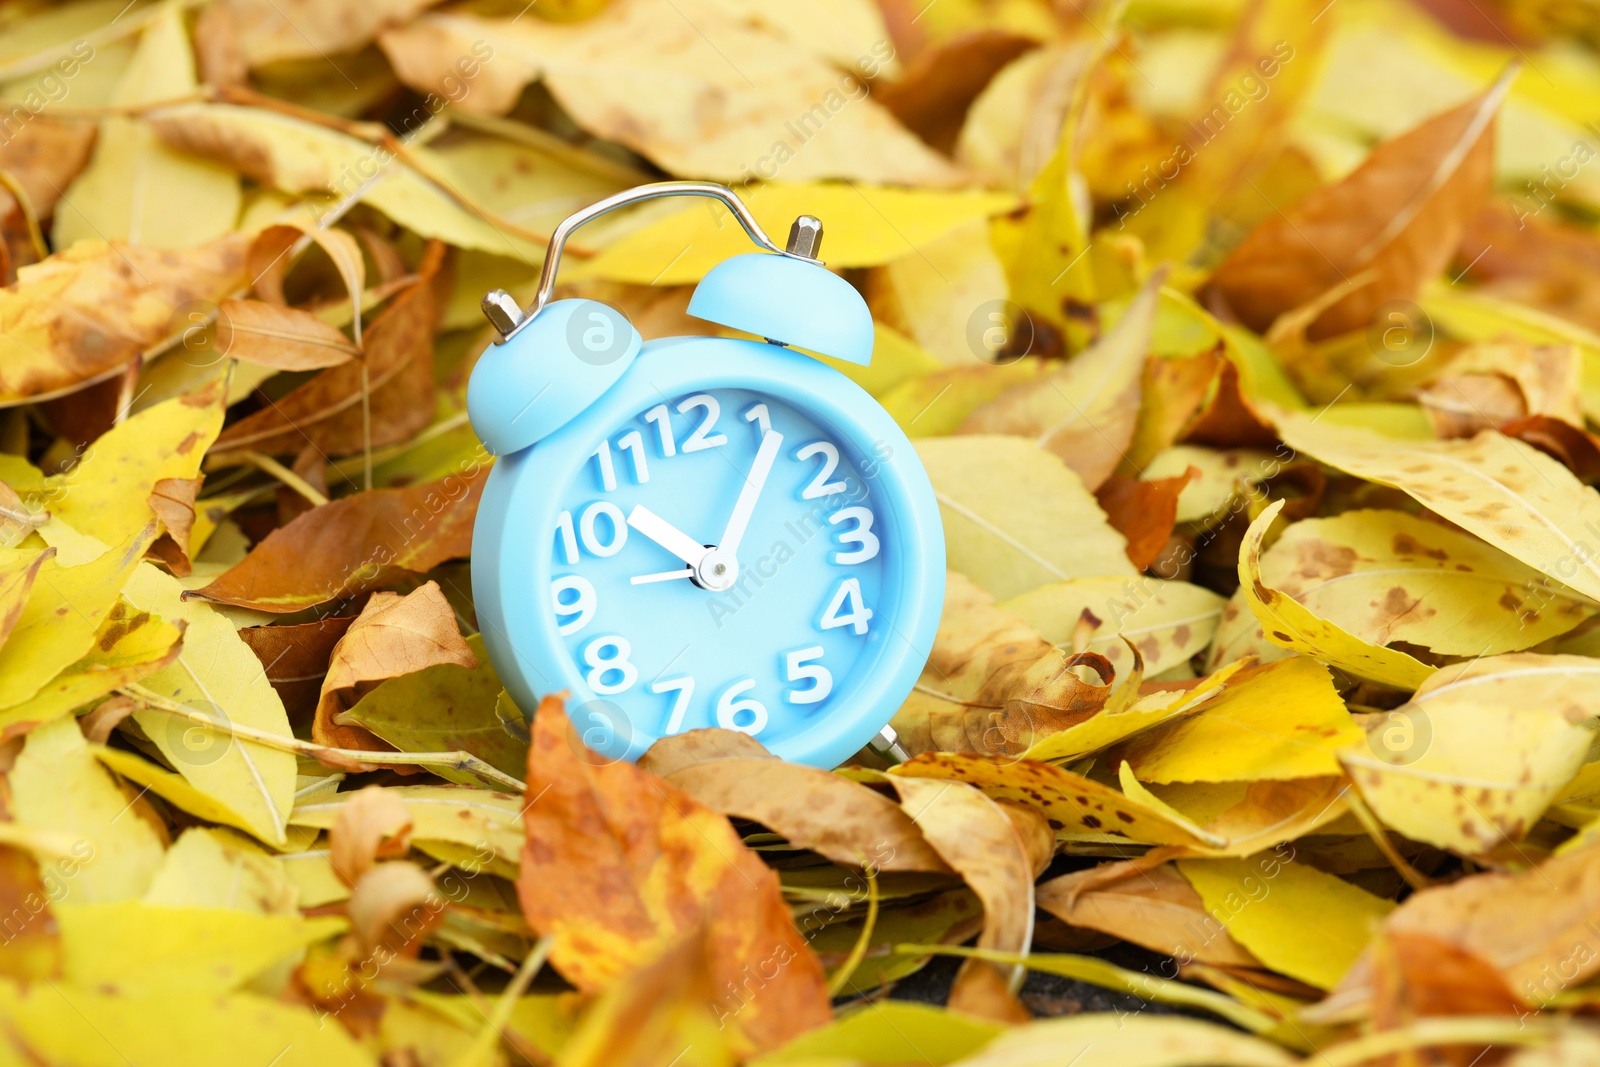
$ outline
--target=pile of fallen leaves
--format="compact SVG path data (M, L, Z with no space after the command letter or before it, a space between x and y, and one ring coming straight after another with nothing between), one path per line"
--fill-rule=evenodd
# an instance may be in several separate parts
M0 11L0 1062L63 1065L897 1065L1134 1066L1600 1063L1600 474L1600 54L1584 5L1326 0L1002 0L465 0L23 0ZM868 297L879 331L871 367L843 366L913 437L942 504L951 572L941 628L919 685L893 722L912 760L889 768L867 752L835 772L781 763L745 734L710 729L665 739L636 766L595 756L553 696L528 709L506 697L475 629L469 535L491 460L467 423L464 383L490 337L477 303L494 286L528 299L555 223L595 199L665 175L733 182L771 233L803 210L826 221L828 262ZM616 305L649 337L715 330L684 312L694 281L748 243L720 208L675 201L605 217L571 245L561 290Z

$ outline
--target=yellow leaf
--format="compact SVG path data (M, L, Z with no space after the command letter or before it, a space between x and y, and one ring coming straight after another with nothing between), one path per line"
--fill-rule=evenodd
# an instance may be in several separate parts
M298 915L299 895L285 872L284 861L262 849L246 836L225 829L193 826L182 833L167 852L143 899L146 904L170 907L229 908L270 915Z
M14 816L19 825L56 831L74 842L86 842L92 852L71 881L73 899L94 903L141 897L162 862L163 843L157 832L133 806L136 793L124 793L94 758L74 719L59 718L31 732L9 776Z
M330 1064L364 1067L376 1061L339 1025L332 1025L311 1010L246 993L218 994L205 990L125 996L53 981L20 985L0 982L0 1017L6 1021L0 1046L19 1056L41 1057L61 1067L126 1067L130 1063L159 1063L167 1067L214 1067L221 1063L272 1063L274 1067L325 1067Z
M409 21L438 0L370 0L350 9L313 0L227 0L223 5L232 20L242 58L251 68L291 59L327 59L328 54L351 53L372 42L385 27Z
M212 728L164 710L136 711L134 719L166 759L194 788L235 813L230 822L270 844L283 844L285 819L293 803L296 760L292 754L231 735L226 728L233 723L288 738L291 732L282 703L256 656L224 615L203 600L183 600L183 588L175 579L146 563L138 567L123 594L137 608L187 623L183 652L177 662L141 680L138 687L201 714L219 726Z
M1230 935L1270 968L1322 989L1332 988L1355 961L1394 905L1332 875L1293 861L1294 849L1286 845L1275 853L1244 859L1178 860L1178 869L1203 898L1207 912L1221 921Z
M1253 449L1233 449L1221 450L1191 445L1178 445L1161 452L1148 463L1141 474L1143 481L1182 476L1191 466L1199 472L1180 492L1176 516L1178 523L1200 523L1208 526L1242 509L1242 498L1281 468L1282 461L1271 453Z
M1540 574L1480 540L1443 525L1397 511L1351 510L1333 517L1308 519L1292 524L1261 559L1261 579L1362 640L1379 646L1401 641L1445 655L1476 656L1525 649L1572 629L1600 609L1593 601L1545 582Z
M1343 751L1340 757L1370 808L1382 821L1412 839L1473 855L1522 838L1584 763L1594 733L1588 722L1600 711L1594 682L1600 675L1600 662L1588 657L1510 653L1439 670L1404 706L1370 716L1366 741Z
M405 803L413 819L412 840L417 843L444 842L474 848L491 872L515 878L524 835L520 813L525 803L520 796L461 786L391 786L386 789ZM330 829L348 796L342 794L338 799L298 804L289 818L293 825Z
M0 646L19 622L37 576L44 563L54 556L54 550L0 549Z
M880 403L912 439L951 435L958 430L974 409L992 401L1004 392L1034 379L1048 370L1048 364L1038 358L1025 357L1010 364L945 367L904 379L880 396Z
M233 991L277 961L346 930L348 923L341 917L304 918L298 915L269 915L219 907L173 907L132 900L77 904L69 900L55 905L53 910L62 933L63 978L80 986L127 994Z
M1225 600L1209 590L1184 582L1150 578L1100 577L1047 584L1004 602L1000 606L1021 616L1047 640L1061 647L1071 646L1082 613L1087 610L1100 620L1086 648L1105 656L1119 671L1125 670L1131 658L1125 639L1138 649L1147 675L1159 674L1181 664L1209 645L1220 621Z
M816 358L844 374L881 402L900 385L940 369L943 364L912 339L883 323L874 322L875 341L871 363L865 367L824 356L813 354Z
M976 1052L1004 1030L1001 1025L923 1003L887 999L862 1002L841 1011L836 1020L800 1036L778 1049L751 1062L750 1067L803 1067L841 1057L873 1064L929 1062L950 1063Z
M241 204L239 178L228 168L175 151L160 141L141 118L117 117L103 119L93 160L71 185L56 216L53 236L56 247L65 248L80 240L119 240L160 247L188 247L221 237L233 229ZM196 87L192 47L183 23L185 7L169 1L146 23L137 49L112 96L111 105L136 107L184 96Z
M94 649L96 633L116 605L118 591L134 570L154 535L153 523L94 560L75 566L62 566L59 554L43 561L33 587L4 646L0 646L0 709L12 707L32 698L55 676ZM7 553L27 552L23 550L3 550Z
M493 53L460 101L464 109L495 114L511 110L523 86L539 78L577 123L595 135L624 144L672 173L740 183L781 174L789 181L841 176L875 183L952 184L961 173L906 130L870 95L865 79L878 75L894 53L886 35L877 32L840 70L806 40L789 37L793 17L774 27L748 17L749 4L732 13L719 0L675 0L676 6L629 0L616 0L593 18L559 25L532 18L484 18L465 13L429 14L382 36L381 43L401 79L421 92L435 91L457 58L471 54L474 42L493 42ZM836 23L823 32L838 41Z
M221 430L223 420L222 389L220 381L194 394L165 401L128 418L97 439L80 462L65 474L47 480L39 501L55 516L80 533L113 545L151 521L153 514L149 499L158 481L166 479L191 479L197 477L206 451Z
M977 190L950 192L865 185L782 181L762 184L742 195L764 230L780 244L797 215L812 214L824 223L823 259L835 269L876 266L916 253L924 245L964 225L1008 210L1016 204L1012 195ZM733 255L756 250L744 232L720 205L704 206L692 204L613 242L592 259L570 271L574 278L595 278L654 285L676 285L696 282L713 266Z
M1027 759L1060 761L1069 760L1101 750L1135 735L1195 711L1214 699L1243 664L1229 664L1188 690L1156 691L1141 697L1137 695L1138 676L1123 684L1125 689L1131 684L1136 691L1120 702L1109 702L1104 709L1082 722L1036 741L1022 756Z
M1234 675L1224 692L1190 716L1130 742L1118 752L1141 781L1154 783L1277 780L1338 775L1341 768L1335 753L1363 738L1334 687L1326 668L1308 658L1294 657Z
M1279 418L1278 431L1290 448L1369 481L1401 489L1435 512L1527 564L1593 598L1600 599L1600 563L1593 543L1600 528L1600 494L1582 484L1564 465L1527 445L1489 430L1467 440L1432 442L1399 441L1367 432L1326 425L1298 414Z
M86 240L20 272L18 283L0 290L0 395L0 403L13 403L71 389L111 373L177 330L172 316L181 306L196 301L215 303L250 281L244 258L253 238L248 234L230 234L207 244L179 251Z
M184 628L132 607L120 599L111 609L95 635L89 653L63 669L29 699L0 711L0 736L26 731L34 724L45 722L85 705L168 664L179 654Z
M1049 582L1088 577L1136 575L1125 554L1125 539L1107 523L1102 510L1075 473L1054 456L1038 449L1027 438L976 435L922 440L916 445L942 507L949 567L964 573L997 598L1010 598Z
M1286 593L1266 585L1261 575L1261 543L1284 504L1282 500L1274 502L1251 524L1240 547L1238 568L1241 592L1269 641L1322 661L1358 677L1402 689L1415 689L1433 673L1433 668L1400 651L1367 642L1343 630L1339 625L1317 614Z
M528 233L506 221L494 222L382 146L375 146L350 135L275 112L225 104L184 104L154 112L147 121L162 139L172 146L226 161L247 176L288 193L326 192L338 198L354 196L422 237L436 238L460 248L470 248L537 263L542 262L544 248Z
M995 364L1020 355L1059 354L1059 345L1007 300L1007 281L991 240L991 220L975 219L922 244L919 248L869 272L864 290L874 317L905 333L943 363L953 367Z

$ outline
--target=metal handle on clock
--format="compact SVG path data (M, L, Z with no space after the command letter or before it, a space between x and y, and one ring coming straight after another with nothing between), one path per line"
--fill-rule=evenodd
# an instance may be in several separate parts
M728 207L753 242L770 252L815 262L821 234L821 222L810 216L800 216L791 230L787 248L781 248L769 238L744 203L730 188L716 183L692 181L663 181L628 189L596 202L564 219L552 234L542 268L538 288L531 303L524 309L504 290L494 290L483 298L481 306L486 316L501 335L500 341L508 340L539 314L551 299L563 249L572 232L584 224L621 207L662 197L698 196L716 199Z

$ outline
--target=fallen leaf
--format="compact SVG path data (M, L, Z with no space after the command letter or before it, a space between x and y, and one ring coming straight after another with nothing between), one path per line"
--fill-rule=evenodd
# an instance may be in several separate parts
M404 857L409 850L413 820L408 808L398 795L379 786L368 786L348 796L339 809L328 834L330 861L334 871L345 884L353 886L379 861Z
M521 774L527 763L527 744L508 733L496 710L503 687L487 657L480 634L465 638L476 667L450 660L382 681L336 717L341 725L362 728L401 752L469 752L513 777ZM475 775L442 768L435 770L441 777L467 785L477 782Z
M8 775L13 819L24 826L56 831L85 846L74 856L79 862L70 881L75 897L87 903L137 899L145 892L160 865L165 842L153 827L131 808L134 802L92 755L73 719L59 718L32 730ZM59 802L63 795L72 797L70 805Z
M1210 913L1201 897L1177 869L1167 862L1146 870L1137 861L1105 865L1064 875L1039 884L1036 893L1038 907L1072 926L1099 931L1174 958L1180 967L1196 962L1228 967L1259 967L1261 963L1228 934L1227 927Z
M1597 713L1589 694L1594 661L1581 657L1512 653L1441 669L1420 687L1409 702L1392 711L1370 717L1366 740L1339 754L1367 805L1383 822L1413 839L1474 855L1522 838L1585 760L1593 733L1588 721Z
M222 603L280 614L354 597L393 581L400 573L424 573L446 560L470 554L471 525L488 471L487 458L435 482L402 489L380 489L351 495L310 510L267 536L243 561L193 593Z
M1340 773L1337 751L1361 740L1363 735L1345 707L1325 667L1301 656L1246 669L1229 677L1225 691L1178 721L1162 725L1126 743L1116 754L1117 760L1126 760L1136 777L1145 783L1251 781L1332 776Z
M291 307L283 307L253 300L226 300L219 306L217 350L232 358L281 370L298 371L336 366L357 357L357 349L342 332L307 312Z
M245 62L252 68L286 60L324 57L328 54L353 52L372 42L387 26L404 25L438 0L386 0L349 7L304 0L227 0L221 5L232 18Z
M418 281L400 293L364 331L362 359L332 366L271 405L231 425L216 439L215 450L251 449L272 454L298 453L309 445L324 455L346 454L407 439L431 420L433 386L433 331L440 311L436 281L446 250L442 244L431 243L417 269Z
M354 620L355 616L343 616L294 625L251 626L238 629L238 635L259 659L268 679L279 696L292 722L312 715L319 700L321 679L326 674L332 651Z
M1001 1034L979 1053L962 1061L962 1067L1015 1067L1056 1062L1074 1063L1074 1067L1127 1067L1135 1063L1143 1067L1194 1067L1209 1063L1227 1063L1235 1067L1287 1067L1296 1061L1278 1046L1219 1025L1190 1019L1144 1015L1127 1018L1108 1012L1045 1020Z
M626 973L650 961L705 922L716 1012L730 1021L745 1046L768 1050L829 1018L822 968L794 928L772 872L739 840L726 820L673 787L626 763L607 763L587 751L573 735L558 698L546 698L534 718L528 773L527 839L518 886L523 909L533 927L553 939L551 962L580 989L596 992L615 987ZM761 968L765 984L738 997L745 968Z
M1293 861L1293 848L1286 847L1277 853L1246 859L1178 859L1176 867L1202 897L1207 911L1222 922L1229 934L1270 968L1323 989L1333 988L1355 961L1393 905L1333 875ZM1316 916L1316 922L1306 923L1305 916Z
M1078 476L1054 456L1039 450L1025 437L974 435L918 441L917 450L932 482L945 519L947 560L951 569L960 571L998 598L1010 598L1049 581L1136 574L1126 556L1124 539L1107 524L1103 513Z
M1086 610L1095 620L1086 649L1101 654L1119 671L1128 670L1131 660L1130 643L1143 659L1145 674L1156 675L1183 663L1210 644L1223 611L1224 599L1206 589L1191 584L1148 577L1129 578L1107 577L1048 583L999 605L1021 617L1047 640L1061 648L1073 647L1073 635Z
M1096 489L1096 500L1106 513L1108 522L1128 540L1127 555L1134 567L1142 571L1147 570L1158 560L1170 541L1177 521L1178 503L1183 490L1200 471L1190 466L1179 476L1138 480L1114 473Z
M1166 275L1159 269L1148 279L1116 325L1087 350L1070 359L1062 370L1012 389L974 411L960 427L960 434L1008 434L1034 437L1036 446L1060 457L1092 491L1098 488L1124 460L1132 441L1139 408L1140 389L1158 295Z
M141 353L178 330L172 315L188 303L219 301L249 281L243 264L252 236L238 232L180 252L99 240L81 242L24 271L17 283L0 291L0 320L7 324L0 346L0 403L15 403L73 390L123 368Z
M864 78L876 74L894 53L881 37L851 59L855 70L842 74L816 51L757 24L726 18L715 0L686 0L682 10L667 10L635 0L615 0L596 16L578 23L554 24L525 19L489 19L467 14L427 15L379 39L401 79L426 93L441 81L440 60L470 55L473 41L495 41L494 63L485 65L479 83L461 102L469 110L494 114L510 110L524 86L537 79L591 133L624 144L672 172L723 180L775 177L780 167L789 180L835 177L895 184L954 184L960 172L909 133L869 96ZM709 98L720 104L708 112L702 103Z
M473 669L478 663L459 632L454 612L436 582L429 581L405 596L386 592L375 593L334 648L322 686L311 733L315 742L337 748L386 751L390 749L364 728L347 721L344 714L368 685L444 663Z
M1489 191L1494 145L1494 118L1510 86L1511 75L1505 75L1485 93L1381 145L1346 179L1313 193L1292 208L1269 217L1228 254L1212 276L1211 286L1248 325L1264 331L1279 315L1308 302L1346 278L1371 270L1375 278L1322 313L1309 332L1314 340L1365 327L1377 307L1390 300L1416 298L1424 282L1441 272Z
M1464 441L1426 442L1398 441L1365 431L1318 424L1302 416L1292 414L1277 421L1286 443L1296 451L1368 480L1400 489L1430 509L1519 560L1593 598L1600 597L1600 566L1584 546L1600 526L1600 496L1577 480L1564 466L1526 445L1490 430Z
M1350 633L1285 592L1266 585L1261 572L1261 543L1285 502L1277 500L1252 522L1240 547L1238 570L1241 592L1267 639L1282 647L1299 652L1358 677L1396 688L1410 690L1426 682L1435 669L1402 651L1369 642Z
M893 802L864 785L828 771L761 757L719 755L700 760L689 755L690 746L705 743L693 733L662 738L641 759L640 766L714 811L727 816L758 822L788 839L792 844L815 852L839 864L873 870L944 872L950 869L913 822Z

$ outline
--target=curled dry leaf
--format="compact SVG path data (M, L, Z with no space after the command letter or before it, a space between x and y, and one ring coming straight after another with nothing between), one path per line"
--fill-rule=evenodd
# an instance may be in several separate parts
M1033 744L1039 737L1082 721L1105 705L1115 672L1105 658L1093 653L1070 655L1054 647L1015 613L995 606L992 597L954 570L948 574L944 609L932 652L915 689L891 721L907 751L915 753L936 750L987 753L1019 753ZM1098 684L1082 680L1072 668L1084 666L1101 676Z
M626 762L608 763L585 748L572 730L558 698L546 698L535 713L528 771L528 805L523 816L527 834L518 885L523 910L533 928L553 939L551 962L577 988L594 993L615 986L624 975L656 958L684 936L706 926L718 1015L726 1015L744 1047L767 1050L830 1018L822 967L794 927L775 875L743 843L725 819L671 785ZM746 968L773 975L765 984L730 1003L728 985L741 990Z
M1284 508L1284 501L1274 502L1252 522L1240 547L1238 569L1241 593L1268 639L1279 646L1310 656L1360 678L1401 689L1415 689L1433 673L1433 668L1402 651L1368 642L1350 633L1285 592L1267 585L1261 574L1261 545L1273 521Z
M1058 647L1068 646L1086 610L1094 618L1087 650L1100 653L1120 672L1129 669L1134 649L1143 660L1145 674L1156 675L1181 664L1210 644L1221 615L1224 599L1207 589L1182 582L1140 576L1136 578L1094 578L1044 585L1000 605L1018 615Z
M216 450L249 449L273 454L298 453L309 445L328 456L358 452L366 445L381 446L405 440L431 421L433 386L433 333L441 309L438 278L447 248L438 242L430 244L418 267L418 281L400 293L368 327L363 338L363 358L329 368L266 408L229 426L216 440Z
M1037 885L1036 898L1039 908L1073 926L1102 932L1177 959L1180 965L1196 962L1225 967L1259 968L1260 962L1230 936L1226 928L1210 915L1201 897L1175 867L1164 863L1149 869L1139 862L1125 861L1063 875Z
M373 683L447 662L473 668L478 663L459 632L453 610L436 583L431 580L405 596L387 592L375 593L333 650L315 714L311 736L317 743L339 748L390 751L390 747L363 728L347 721L343 714L366 687Z
M372 865L357 878L346 908L352 929L364 953L370 954L381 947L387 951L386 959L416 957L422 948L427 934L444 921L447 902L438 892L432 878L415 864L400 859Z
M305 311L252 300L226 300L219 306L217 349L232 358L282 370L297 371L332 367L355 358L358 350L342 332Z
M1576 347L1570 344L1540 345L1509 341L1500 343L1471 345L1455 356L1417 395L1439 438L1469 437L1483 429L1495 428L1534 415L1543 415L1582 427L1582 363Z
M379 786L368 786L352 794L339 809L328 836L330 859L333 870L344 884L354 886L377 861L403 857L409 849L413 820L405 803L394 793Z
M1385 301L1416 298L1424 282L1439 274L1453 254L1467 225L1488 197L1493 163L1495 116L1514 76L1513 70L1480 96L1380 145L1348 178L1313 193L1287 211L1271 215L1230 252L1212 276L1210 285L1249 326L1264 331L1281 314L1307 303L1349 277L1372 271L1372 280L1321 313L1309 333L1315 340L1362 328Z
M871 788L831 772L776 760L768 755L695 759L692 750L705 747L704 730L657 741L641 766L655 774L661 766L672 766L663 779L710 809L730 817L752 820L785 837L794 845L811 850L841 865L879 871L947 872L949 868L908 815Z
M248 282L244 264L252 236L237 232L189 249L171 250L112 242L82 242L27 270L17 283L0 291L0 320L8 324L0 339L0 403L13 404L76 389L117 371L177 330L172 317L179 308L194 301L217 303Z
M1033 865L1023 839L1006 810L977 789L963 783L888 775L884 778L899 794L902 808L911 817L934 850L966 881L984 905L985 921L977 943L980 947L1026 956L1032 941L1034 918ZM994 965L978 960L968 960L958 974L949 999L952 1007L982 1016L1005 1012L1000 1021L1015 1017L1006 998L996 997ZM1006 968L997 978L1013 994L1025 976L1021 967Z
M449 559L470 554L472 523L488 470L486 457L470 459L459 471L437 481L403 489L382 489L359 493L316 507L269 534L245 559L194 594L224 603L282 614L356 596L389 583L404 573L421 574Z

